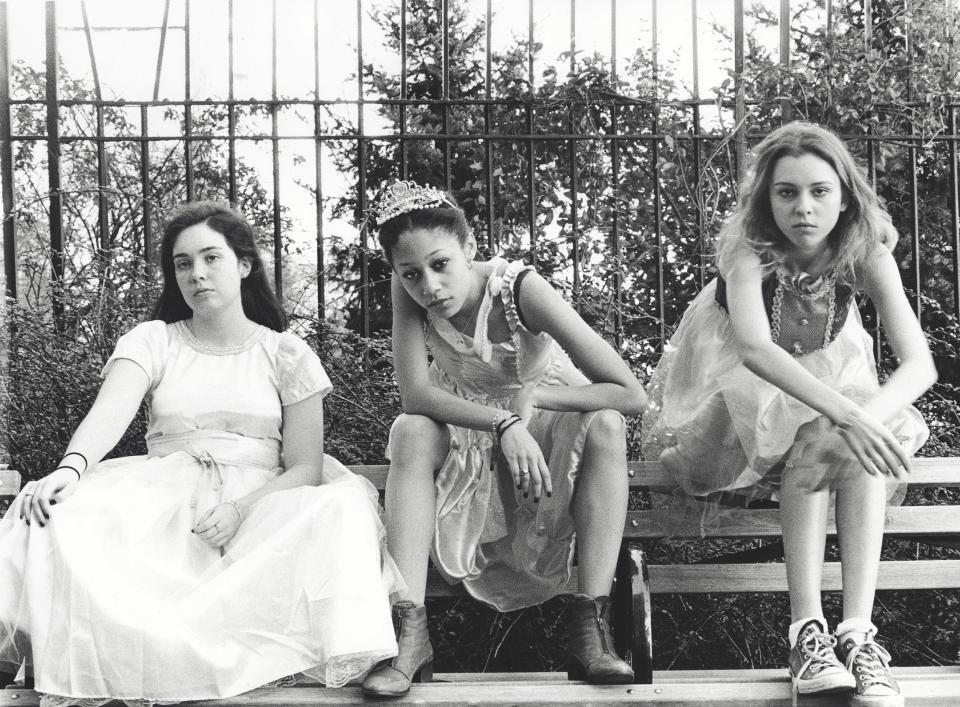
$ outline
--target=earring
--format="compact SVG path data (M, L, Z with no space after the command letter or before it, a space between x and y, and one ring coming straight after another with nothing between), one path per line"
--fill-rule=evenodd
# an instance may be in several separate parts
M472 270L474 261L470 260L472 261L468 261L468 269Z

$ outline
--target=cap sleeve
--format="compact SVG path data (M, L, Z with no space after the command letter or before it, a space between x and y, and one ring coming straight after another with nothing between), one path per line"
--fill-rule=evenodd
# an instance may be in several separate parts
M301 339L293 334L286 332L281 334L277 354L277 362L281 404L285 406L297 403L317 394L325 395L332 390L332 385L316 353Z
M128 332L120 337L112 354L101 371L101 377L106 378L114 362L120 359L131 360L143 369L147 375L152 389L162 376L166 359L167 341L167 324L160 320L152 320L138 325Z
M500 295L503 303L506 319L512 332L519 328L525 331L529 331L522 319L516 304L516 283L521 274L534 270L533 266L525 264L521 261L513 261L508 264L503 272L500 287Z

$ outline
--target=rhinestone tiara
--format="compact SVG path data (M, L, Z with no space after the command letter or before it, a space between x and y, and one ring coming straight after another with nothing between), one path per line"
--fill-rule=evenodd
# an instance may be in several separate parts
M412 181L397 181L386 187L373 207L372 212L378 226L404 213L433 207L445 204L453 208L459 208L447 196L443 191L432 187L422 186Z

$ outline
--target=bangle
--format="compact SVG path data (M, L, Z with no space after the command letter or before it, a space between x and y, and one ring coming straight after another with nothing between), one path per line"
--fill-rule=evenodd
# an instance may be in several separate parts
M514 415L498 432L498 441L502 439L503 434L511 427L520 422L522 422L522 418L516 415Z
M500 410L494 416L491 423L491 432L496 435L499 426L511 416L510 410Z
M513 421L521 419L520 416L514 413L511 413L497 424L495 428L495 432L498 438L501 436L503 431L508 423L512 424L512 420Z
M87 458L82 453L75 451L71 451L64 455L61 460L61 466L64 466L63 461L69 457L74 455L78 456L82 458L84 462L84 466L83 471L86 471L89 465ZM78 474L82 473L78 469ZM69 468L74 468L73 466Z
M241 510L238 504L235 501L231 500L224 503L231 506L236 512L238 516L241 523L242 523L244 518Z
M73 471L77 474L78 481L80 480L81 474L79 470L72 466L66 465L61 464L61 465L57 467L54 471L62 469L69 469Z

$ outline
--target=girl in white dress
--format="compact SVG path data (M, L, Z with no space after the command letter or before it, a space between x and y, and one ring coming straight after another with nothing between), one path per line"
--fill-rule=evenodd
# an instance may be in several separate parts
M27 484L0 523L0 670L6 683L23 663L46 704L99 704L115 698L140 704L229 697L302 671L333 687L361 677L378 661L397 653L388 600L401 581L385 551L375 489L323 452L322 398L332 387L317 356L296 336L283 332L286 320L267 280L250 225L227 205L203 202L184 205L171 216L160 251L165 285L152 320L122 336L104 368L101 391L53 473ZM148 404L147 456L100 461L121 437L145 397Z

